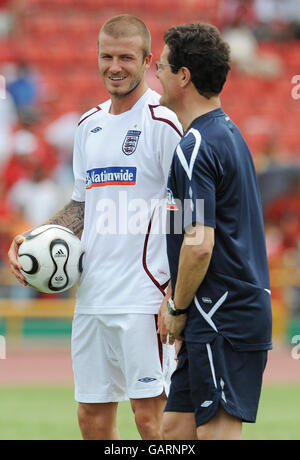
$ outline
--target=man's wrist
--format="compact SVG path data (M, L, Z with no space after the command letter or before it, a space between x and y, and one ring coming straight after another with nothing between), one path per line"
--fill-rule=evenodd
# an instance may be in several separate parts
M189 308L190 307L184 308L177 308L175 305L174 300L170 297L168 300L167 305L168 313L173 316L178 316L184 314L186 314Z

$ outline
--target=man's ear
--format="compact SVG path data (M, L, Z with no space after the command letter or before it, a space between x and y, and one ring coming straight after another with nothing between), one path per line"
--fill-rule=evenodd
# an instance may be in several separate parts
M191 79L191 75L190 70L186 67L181 67L179 71L180 73L181 71L180 79L179 83L182 88L184 88L190 83Z
M153 57L153 55L151 52L150 54L146 56L145 61L145 65L146 69L149 69L151 65Z

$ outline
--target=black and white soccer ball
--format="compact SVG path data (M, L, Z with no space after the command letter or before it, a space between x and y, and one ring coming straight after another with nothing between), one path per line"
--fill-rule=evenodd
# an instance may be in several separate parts
M57 225L44 225L33 230L28 234L19 248L19 260L22 266L21 271L29 285L40 292L49 293L59 293L70 289L78 280L82 271L82 263L83 253L81 247L81 242L77 236L69 229L65 227Z

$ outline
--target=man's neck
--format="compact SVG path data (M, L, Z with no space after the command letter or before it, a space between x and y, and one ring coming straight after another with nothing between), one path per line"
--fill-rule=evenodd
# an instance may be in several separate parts
M221 107L221 102L219 97L217 96L207 99L200 95L196 97L188 97L182 102L181 106L177 111L177 116L183 127L184 131L186 131L195 119L205 114L217 109Z
M148 89L146 82L145 83L137 87L130 93L122 97L111 95L111 101L110 113L114 115L118 115L130 110L138 101Z

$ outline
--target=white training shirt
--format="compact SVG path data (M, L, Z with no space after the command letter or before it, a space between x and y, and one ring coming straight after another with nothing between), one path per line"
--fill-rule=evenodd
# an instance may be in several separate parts
M72 200L85 202L84 230L82 237L82 243L85 254L83 260L83 270L77 292L76 312L89 314L136 313L157 313L169 278L169 269L166 250L166 239L158 218L159 212L158 202L166 196L167 179L174 151L182 136L182 128L175 114L165 107L159 106L160 95L149 88L130 110L118 115L109 114L111 100L107 101L91 110L82 116L75 135L74 156L73 166L75 182ZM151 218L156 205L156 213L156 218Z

